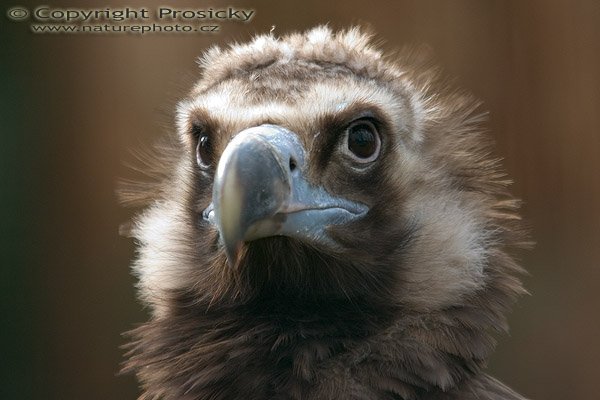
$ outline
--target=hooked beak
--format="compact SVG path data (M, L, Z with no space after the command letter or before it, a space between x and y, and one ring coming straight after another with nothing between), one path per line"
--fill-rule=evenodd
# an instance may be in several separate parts
M203 214L205 218L217 227L230 264L234 263L242 243L277 235L287 236L318 244L335 245L334 241L327 233L327 226L346 224L363 216L368 212L368 206L329 194L324 188L310 184L303 175L305 164L305 152L296 134L282 127L274 125L262 125L241 131L228 145L219 160L213 188L213 201Z

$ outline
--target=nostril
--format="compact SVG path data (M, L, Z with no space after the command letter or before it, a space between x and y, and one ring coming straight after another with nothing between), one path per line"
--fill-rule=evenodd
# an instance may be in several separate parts
M297 168L297 164L296 160L292 157L290 157L289 162L289 168L292 172Z

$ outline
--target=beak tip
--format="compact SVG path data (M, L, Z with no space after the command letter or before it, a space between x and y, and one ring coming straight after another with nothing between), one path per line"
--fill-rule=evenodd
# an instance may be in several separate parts
M238 261L238 257L242 246L242 242L240 241L236 241L230 245L226 246L225 253L226 253L227 261L230 267L234 267L237 263Z

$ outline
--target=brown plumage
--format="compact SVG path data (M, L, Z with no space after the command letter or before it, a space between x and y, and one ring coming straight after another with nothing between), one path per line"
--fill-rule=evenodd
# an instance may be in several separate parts
M153 311L150 320L129 333L128 359L123 370L137 373L145 399L523 399L482 370L495 345L493 333L507 331L505 314L523 289L517 277L522 271L508 252L527 243L517 213L518 202L507 192L508 183L482 134L478 103L469 96L446 87L428 65L409 53L390 61L371 45L369 36L356 29L335 33L323 27L279 38L269 35L259 36L250 43L209 50L200 60L203 76L177 110L178 135L162 144L148 169L155 182L123 188L124 201L147 207L133 221L131 232L139 244L139 254L133 268L139 279L140 297Z

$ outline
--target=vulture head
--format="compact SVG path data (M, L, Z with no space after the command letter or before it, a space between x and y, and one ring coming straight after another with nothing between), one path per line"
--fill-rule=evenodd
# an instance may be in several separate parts
M517 277L521 271L509 251L526 243L516 211L519 203L507 193L508 182L482 133L479 103L464 93L450 89L421 58L408 53L390 60L370 43L370 36L355 28L335 33L322 26L301 34L259 36L249 43L211 49L199 59L203 75L177 107L176 133L157 147L145 169L155 180L123 189L124 200L144 207L130 226L139 248L133 270L139 279L139 297L151 310L150 320L131 331L125 370L137 374L144 399L522 399L517 394L482 371L495 344L493 332L507 330L505 314L523 289Z

